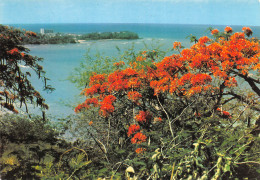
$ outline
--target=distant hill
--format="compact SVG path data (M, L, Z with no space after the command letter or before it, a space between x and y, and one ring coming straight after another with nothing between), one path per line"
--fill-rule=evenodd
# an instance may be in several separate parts
M121 32L109 32L97 33L99 32L84 34L82 35L77 37L78 39L83 40L92 40L109 39L139 39L139 37L137 33L127 31L123 31Z

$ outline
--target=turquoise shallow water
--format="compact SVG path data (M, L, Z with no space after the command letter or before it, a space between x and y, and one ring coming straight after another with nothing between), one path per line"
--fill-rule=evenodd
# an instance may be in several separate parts
M186 47L190 46L189 40L185 37L192 34L198 37L210 34L206 30L211 25L180 25L158 24L34 24L26 25L11 25L13 26L39 32L40 28L51 29L55 32L80 34L92 32L101 32L132 31L138 33L141 39L135 40L110 40L88 41L84 43L76 44L54 45L27 45L33 55L44 58L44 60L42 64L46 72L47 77L51 78L50 84L56 89L54 92L49 94L42 91L41 82L37 79L32 79L33 83L46 99L46 103L50 106L50 110L46 113L56 116L60 116L63 117L72 113L73 113L73 107L78 103L83 101L83 99L80 100L79 95L82 89L77 89L74 84L73 84L65 79L72 73L74 68L79 66L80 63L84 58L87 49L91 48L91 53L94 54L97 50L101 52L106 56L117 55L116 45L122 50L130 48L134 42L136 50L144 48L143 42L148 44L159 41L163 49L171 48L174 41L180 41ZM251 27L254 33L253 36L260 38L260 27ZM234 31L241 31L242 26L232 26ZM214 28L217 28L222 31L226 26L214 26ZM71 107L64 105L68 103ZM33 111L37 113L37 109Z

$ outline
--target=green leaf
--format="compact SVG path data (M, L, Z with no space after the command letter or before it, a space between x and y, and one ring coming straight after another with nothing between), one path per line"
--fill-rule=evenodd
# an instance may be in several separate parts
M135 165L141 165L146 166L146 163L141 161L134 162Z
M224 172L229 172L230 170L230 165L226 164L225 163Z

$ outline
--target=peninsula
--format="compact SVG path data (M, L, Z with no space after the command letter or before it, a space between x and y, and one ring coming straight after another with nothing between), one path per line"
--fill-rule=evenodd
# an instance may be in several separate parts
M139 38L138 34L133 32L127 31L123 31L119 32L101 32L103 33L97 32L79 35L77 34L73 34L53 33L36 33L36 35L32 37L23 36L23 44L71 44L78 43L82 40L96 40L115 39L121 39L128 40L139 39Z

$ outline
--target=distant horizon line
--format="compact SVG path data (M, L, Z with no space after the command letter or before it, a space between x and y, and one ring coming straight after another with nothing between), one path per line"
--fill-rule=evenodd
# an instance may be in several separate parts
M33 25L50 24L139 24L137 25L144 24L151 24L151 25L155 24L159 25L157 24L166 25L197 25L202 26L200 25L211 26L247 26L256 27L260 27L260 25L234 25L218 24L190 24L174 23L124 23L110 22L112 23L104 22L96 23L90 22L74 23L69 22L67 23L2 23L4 24L0 23L0 24L5 25Z

